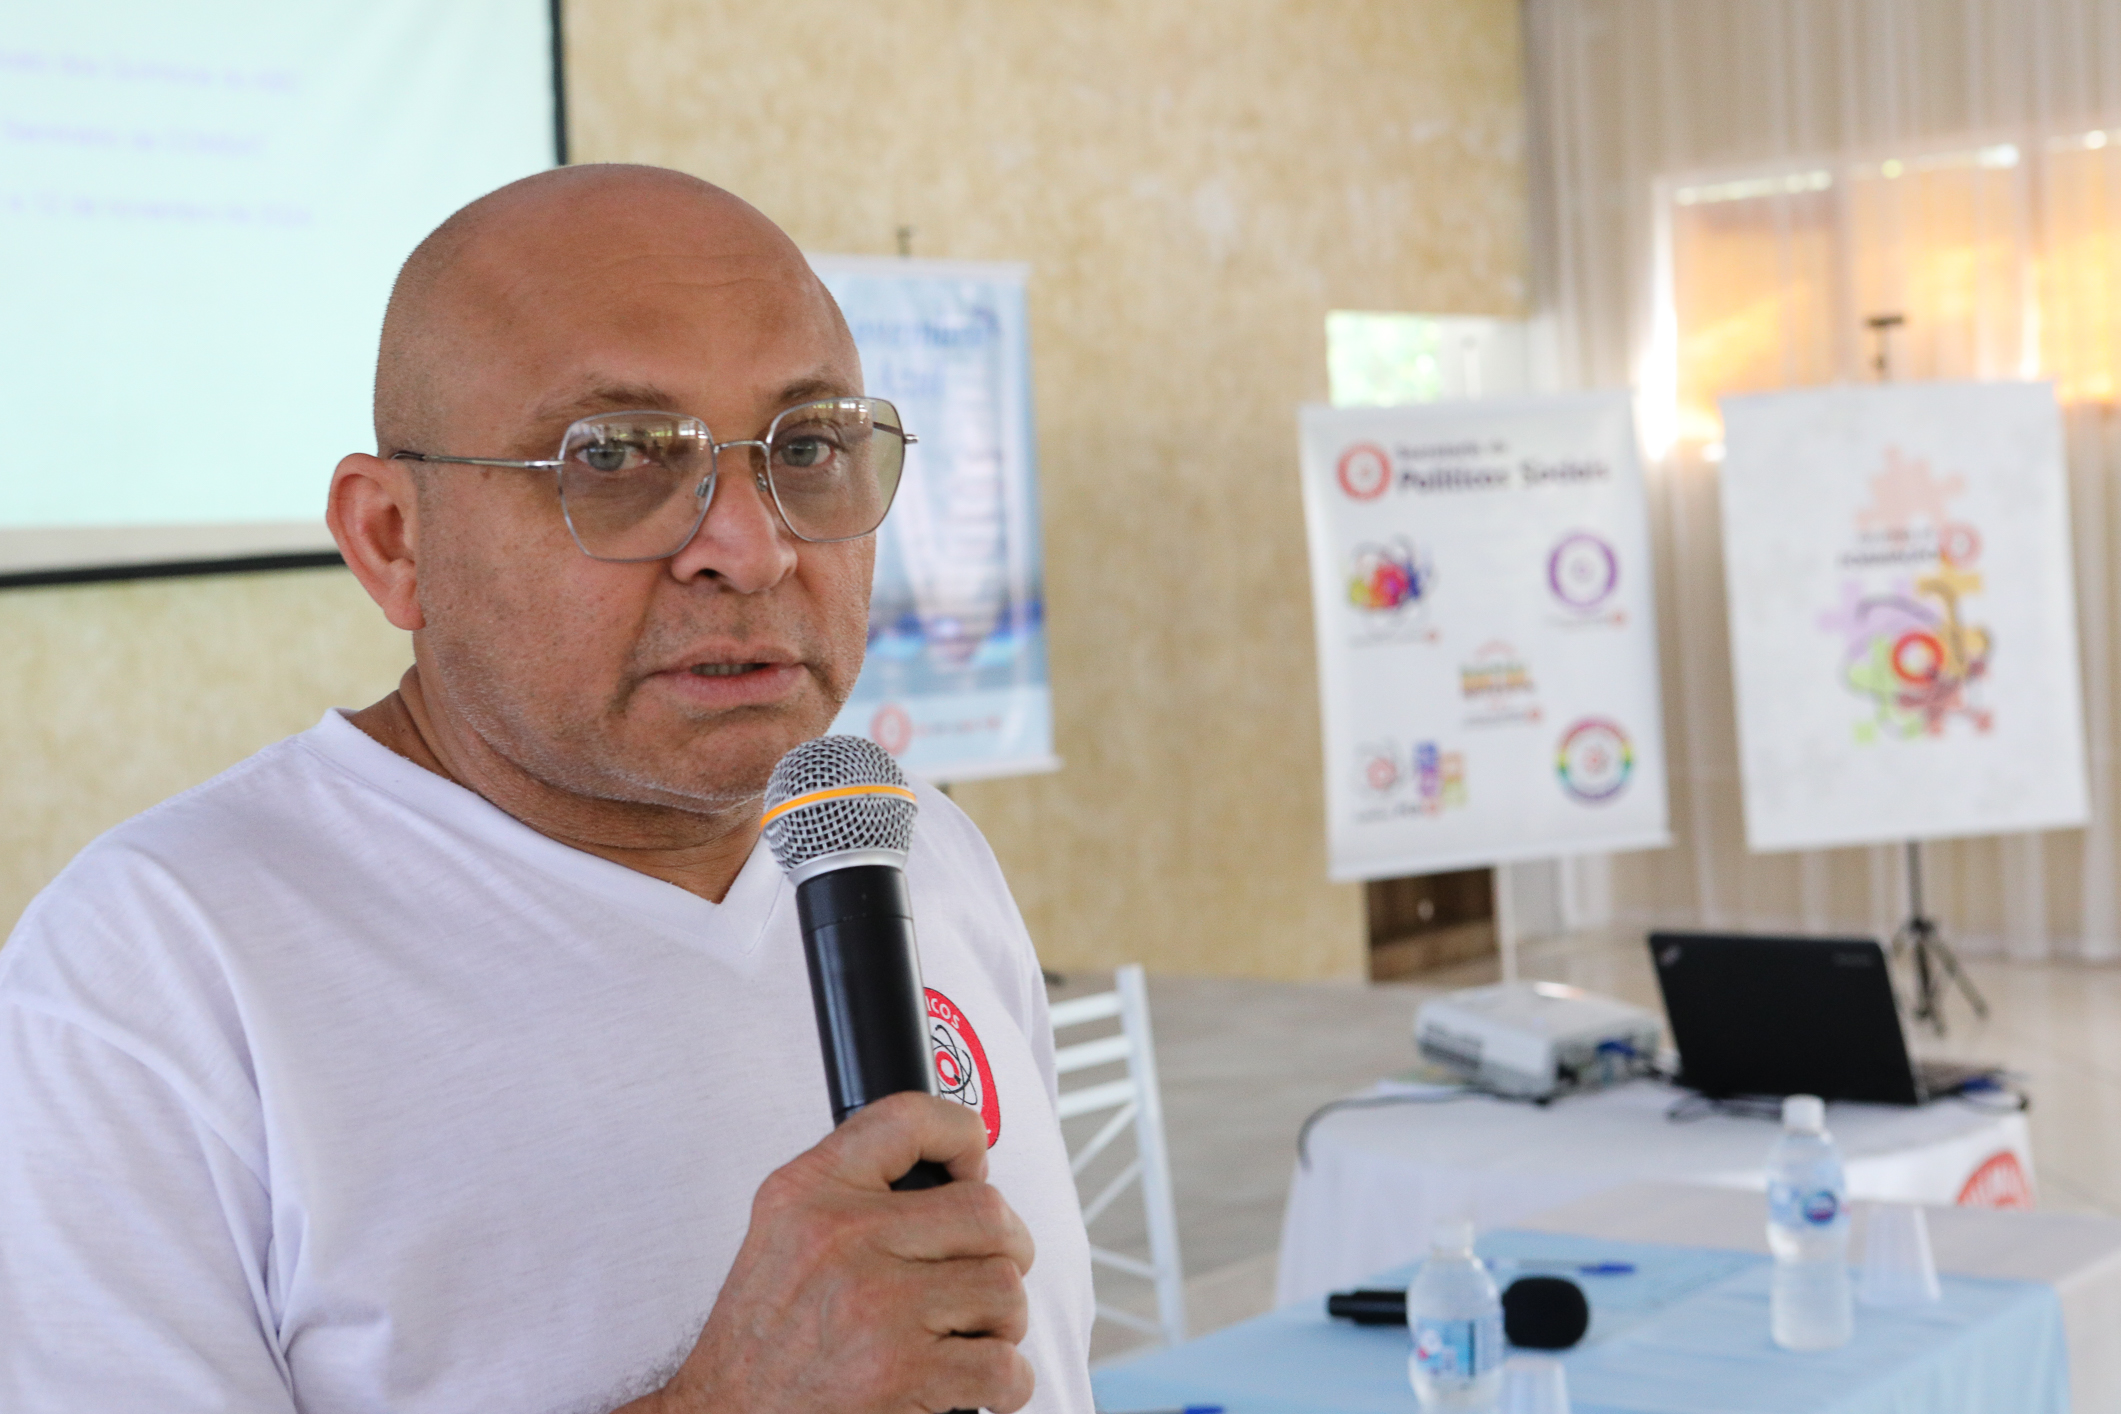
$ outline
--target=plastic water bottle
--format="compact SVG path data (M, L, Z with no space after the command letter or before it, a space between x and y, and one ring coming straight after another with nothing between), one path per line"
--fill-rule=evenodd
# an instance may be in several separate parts
M1473 1253L1473 1226L1469 1221L1438 1224L1430 1253L1407 1292L1407 1318L1414 1345L1408 1369L1422 1411L1462 1414L1493 1409L1500 1394L1505 1345L1501 1304L1497 1286L1482 1262Z
M1777 1344L1789 1350L1825 1350L1845 1345L1853 1335L1853 1306L1847 1259L1849 1232L1846 1180L1838 1151L1824 1125L1824 1103L1817 1096L1793 1095L1783 1101L1783 1133L1769 1155L1768 1190L1769 1200L1768 1243L1775 1259L1770 1308L1772 1337Z

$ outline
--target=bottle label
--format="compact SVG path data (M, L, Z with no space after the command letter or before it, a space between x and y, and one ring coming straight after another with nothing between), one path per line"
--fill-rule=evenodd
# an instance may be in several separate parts
M1414 1361L1421 1371L1442 1388L1467 1386L1499 1364L1503 1346L1503 1326L1499 1311L1471 1319L1450 1320L1416 1319L1411 1323L1414 1342Z
M1780 1180L1769 1183L1770 1216L1774 1222L1789 1227L1824 1227L1832 1225L1843 1211L1840 1196L1831 1188L1805 1189Z

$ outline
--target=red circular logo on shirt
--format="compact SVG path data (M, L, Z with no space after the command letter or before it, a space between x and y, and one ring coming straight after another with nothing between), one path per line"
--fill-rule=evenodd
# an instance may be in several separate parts
M987 1057L975 1030L959 1008L940 992L925 987L926 1007L939 1093L981 1114L990 1148L998 1141L1001 1124L999 1102Z

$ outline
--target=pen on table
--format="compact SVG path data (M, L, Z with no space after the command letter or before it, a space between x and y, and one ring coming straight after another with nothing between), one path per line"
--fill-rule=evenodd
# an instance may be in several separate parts
M1539 1269L1561 1271L1586 1276L1617 1276L1634 1274L1637 1269L1635 1264L1622 1261L1607 1261L1583 1263L1560 1259L1512 1258L1495 1258L1494 1265L1521 1269Z

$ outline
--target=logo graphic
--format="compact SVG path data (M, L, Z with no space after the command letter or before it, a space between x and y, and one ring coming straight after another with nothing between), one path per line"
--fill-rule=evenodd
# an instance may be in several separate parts
M1832 1223L1840 1211L1840 1204L1832 1190L1814 1190L1804 1196L1801 1211L1806 1222L1815 1226L1824 1226Z
M1965 478L1957 475L1937 479L1923 460L1905 457L1895 448L1887 449L1885 467L1870 481L1871 504L1857 512L1854 523L1860 536L1906 537L1918 522L1926 521L1934 530L1948 523L1950 500L1966 491Z
M1870 480L1870 503L1855 514L1856 543L1840 560L1846 570L1902 571L1878 592L1868 592L1861 578L1844 580L1841 605L1820 617L1818 627L1842 640L1838 672L1843 685L1870 701L1871 715L1854 726L1858 742L1942 735L1952 718L1964 718L1978 734L1991 730L1993 714L1978 701L1978 689L1988 676L1993 641L1989 629L1964 622L1964 600L1984 589L1977 569L1983 542L1975 526L1949 518L1949 502L1965 490L1964 476L1935 477L1926 462L1888 450L1885 468Z
M1358 746L1358 785L1367 794L1378 797L1389 797L1400 787L1405 777L1405 769L1398 745L1395 741L1387 740Z
M1577 532L1564 537L1550 553L1547 563L1547 576L1550 592L1567 608L1579 614L1593 614L1601 609L1617 588L1619 575L1617 554L1605 540L1587 532Z
M2008 1148L1996 1152L1981 1163L1963 1186L1956 1200L1958 1206L2029 1210L2035 1206L2030 1183L2014 1152Z
M1468 802L1465 762L1461 751L1441 752L1435 742L1422 742L1415 746L1412 757L1412 777L1420 813L1433 815L1448 809L1463 808Z
M1417 613L1425 608L1434 588L1435 573L1430 558L1402 536L1384 544L1368 543L1358 546L1352 557L1347 581L1349 601L1365 614L1397 614L1410 608Z
M1355 500L1373 500L1381 496L1392 483L1392 465L1387 452L1376 443L1356 443L1343 451L1337 463L1336 476L1344 493Z
M1536 700L1536 687L1528 665L1508 642L1497 640L1483 644L1459 670L1461 694L1469 709L1467 725L1499 725L1513 722L1536 723L1543 716Z
M944 995L932 988L924 988L928 1021L939 1093L981 1114L990 1148L998 1141L1001 1127L1000 1107L989 1063L977 1034L961 1010Z
M900 755L910 746L913 736L913 723L908 713L896 703L886 703L877 710L870 723L869 732L872 739L894 757Z
M1619 726L1605 719L1591 718L1577 722L1562 736L1557 754L1557 771L1562 788L1574 798L1591 804L1609 801L1622 791L1632 771L1633 757L1630 740Z
M1415 815L1431 816L1469 804L1465 758L1462 752L1441 750L1435 741L1419 742L1403 755L1397 742L1387 739L1358 745L1355 757L1357 791L1371 803L1356 817L1366 823Z

